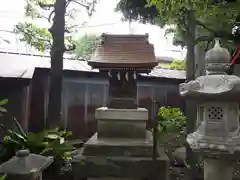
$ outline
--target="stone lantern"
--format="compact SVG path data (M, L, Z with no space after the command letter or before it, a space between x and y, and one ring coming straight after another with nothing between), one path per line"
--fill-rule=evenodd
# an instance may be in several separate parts
M7 179L12 179L17 180L15 179L22 180L42 180L42 171L44 171L53 161L53 159L49 157L45 157L40 155L32 154L27 150L21 150L16 153L16 156L13 157L8 161L4 163L0 166L0 173L3 174L7 174Z
M204 160L204 179L208 180L223 179L221 180L232 179L233 163L234 154L239 150L240 144L239 112L240 78L234 75L227 75L226 73L230 66L230 55L227 49L220 47L219 40L216 40L214 48L208 51L206 55L206 76L201 76L194 80L180 85L180 94L197 102L197 118L196 131L187 136L187 141L193 150L202 153Z

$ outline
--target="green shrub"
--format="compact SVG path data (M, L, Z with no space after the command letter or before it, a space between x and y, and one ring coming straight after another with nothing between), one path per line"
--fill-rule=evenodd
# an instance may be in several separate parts
M174 69L181 70L185 70L185 61L183 60L175 60L173 61L169 64L164 64L160 65L161 68L166 69Z
M5 180L7 176L7 174L2 175L0 176L0 180Z
M180 109L180 108L165 107L161 107L159 110L158 115L158 123L157 121L158 131L161 133L179 133L184 130L184 129L186 122L186 117L185 117Z
M25 132L22 128L18 122L14 117L13 121L15 126L15 128L11 129L5 129L3 125L0 126L7 132L2 143L1 141L2 147L0 151L0 157L1 161L5 161L9 159L13 156L14 156L16 152L22 149L28 149L31 153L40 154L46 156L51 156L53 157L55 162L58 162L70 157L70 153L68 152L72 152L75 148L71 142L67 140L67 137L71 135L72 133L68 131L62 130L58 128L57 128L50 130L45 130L41 132L37 133L29 132Z
M0 124L0 129L4 130L5 134L2 142L1 140L0 155L0 161L3 162L7 161L15 155L17 151L24 149L28 149L31 153L44 155L45 156L51 156L54 158L54 162L51 165L46 171L54 176L58 174L62 171L62 167L67 165L68 169L67 171L71 170L69 165L70 161L68 160L72 158L72 154L71 152L75 150L75 144L82 146L83 142L82 141L74 142L70 141L67 139L72 133L68 131L57 128L50 130L44 130L38 133L28 132L24 131L21 126L15 118L13 118L13 127L9 129ZM3 99L0 103L0 116L7 111L3 106L9 101ZM4 180L6 178L6 174L5 176L0 176L0 180Z

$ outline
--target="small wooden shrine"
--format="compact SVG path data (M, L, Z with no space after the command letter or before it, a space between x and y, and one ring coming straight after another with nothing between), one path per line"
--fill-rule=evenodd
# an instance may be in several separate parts
M148 38L148 34L144 35L116 35L102 34L101 41L97 47L95 53L90 61L88 61L89 65L100 70L100 72L108 73L109 79L109 101L108 108L123 108L132 109L137 108L136 103L137 85L136 87L137 75L139 73L147 73L151 71L151 69L157 65L155 58L153 45L149 43Z
M101 73L104 73L109 76L109 102L107 107L101 107L96 110L95 116L97 120L97 132L85 143L83 153L72 161L73 170L79 173L75 175L76 179L80 178L99 177L115 177L143 179L160 179L167 180L168 160L165 156L160 156L154 147L152 132L146 130L146 125L148 118L148 110L144 108L138 108L136 102L138 73L149 73L153 67L157 65L155 58L153 45L148 42L148 35L115 35L103 34L101 41L97 47L96 51L92 58L88 63L94 68L99 69ZM79 167L79 162L85 164Z

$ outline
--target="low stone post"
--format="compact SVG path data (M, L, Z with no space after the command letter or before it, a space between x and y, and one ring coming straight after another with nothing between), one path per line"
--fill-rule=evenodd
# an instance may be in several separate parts
M14 180L42 180L42 173L53 161L53 159L49 157L45 157L40 155L32 154L27 150L21 150L16 153L16 156L13 157L9 160L1 165L0 166L0 173L3 174L7 174L7 179Z
M180 85L180 94L197 102L197 118L196 131L187 135L187 141L193 150L203 155L204 161L204 180L232 180L233 165L237 160L235 154L240 148L239 107L240 97L239 99L240 91L240 78L234 75L227 75L226 73L229 69L230 55L227 49L220 47L219 41L217 39L216 42L215 47L207 52L206 57L206 76L201 76L194 80Z

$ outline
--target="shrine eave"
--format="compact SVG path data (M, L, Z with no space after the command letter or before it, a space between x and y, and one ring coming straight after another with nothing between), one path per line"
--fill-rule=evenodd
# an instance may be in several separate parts
M137 70L150 70L154 68L154 67L158 65L158 63L157 62L137 63L111 63L91 61L88 61L88 64L92 67L98 69L112 70L115 69L126 69L139 71Z

